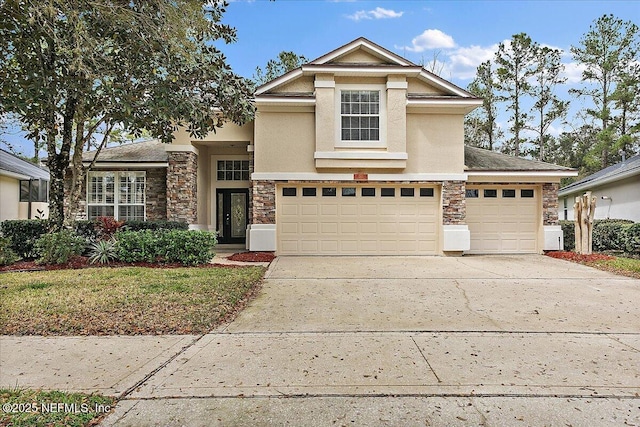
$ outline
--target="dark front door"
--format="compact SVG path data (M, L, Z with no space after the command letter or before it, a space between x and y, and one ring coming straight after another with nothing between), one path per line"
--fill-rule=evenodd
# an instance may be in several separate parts
M223 244L234 243L245 243L246 231L248 220L249 194L248 189L217 189L217 222L218 242Z

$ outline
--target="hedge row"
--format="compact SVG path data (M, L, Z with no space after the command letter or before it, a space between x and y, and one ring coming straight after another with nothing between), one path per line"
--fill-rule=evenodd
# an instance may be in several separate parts
M125 262L156 262L179 263L187 265L203 264L209 262L215 254L214 249L217 243L215 234L205 231L165 230L142 230L140 231L120 231L115 234L116 246L116 258Z
M594 220L592 238L594 251L621 251L631 253L640 253L640 223L634 223L628 220L607 219L605 220ZM560 221L564 236L564 250L571 251L575 249L575 223L572 221Z
M47 220L31 220L7 220L0 223L0 231L3 236L9 239L10 243L10 247L19 257L29 259L36 258L38 254L35 248L36 241L44 234L50 232L50 222ZM184 222L170 221L125 221L121 229L134 231L143 230L188 230L188 224ZM100 226L98 220L86 221L76 221L74 228L74 232L78 235L90 241L100 238Z

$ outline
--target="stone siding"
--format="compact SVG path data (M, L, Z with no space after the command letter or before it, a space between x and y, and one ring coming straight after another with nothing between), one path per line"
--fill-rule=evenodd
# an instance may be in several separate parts
M192 152L168 152L169 166L167 171L166 186L166 214L167 220L174 221L182 221L192 224L197 224L197 155Z
M558 206L559 208L558 199L559 183L545 183L542 187L542 197L543 219L543 225L558 225Z
M276 197L275 190L275 181L253 181L252 190L252 202L251 207L252 211L252 224L275 224L276 208L275 201Z
M444 181L442 187L443 220L443 225L458 225L465 224L466 216L465 181Z

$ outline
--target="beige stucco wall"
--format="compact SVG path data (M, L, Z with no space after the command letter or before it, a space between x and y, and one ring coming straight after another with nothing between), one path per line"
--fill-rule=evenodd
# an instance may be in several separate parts
M313 76L303 76L296 79L289 83L274 89L273 93L283 93L292 92L303 93L305 92L310 93L314 91L314 80Z
M407 114L407 145L408 159L405 173L462 173L464 165L464 142L463 115L433 114Z
M382 64L385 62L383 60L363 50L357 50L338 58L330 63L359 63L378 64Z
M596 198L596 204L595 219L604 219L608 218L617 219L627 219L636 222L640 222L640 175L623 180L590 189ZM567 204L567 220L574 220L573 206L576 197L584 194L587 190L567 195L559 198L559 218L564 219L564 201L566 198ZM611 198L611 201L602 199L603 195Z
M0 175L0 221L11 219L19 219L19 201L20 193L19 180Z
M314 161L315 139L315 113L269 112L259 112L255 125L255 139L260 142L255 146L255 160L254 171L258 173L267 172L316 172Z
M192 138L186 128L182 127L177 130L174 134L174 139L172 144L177 145L191 145L192 141L203 143L208 141L243 142L247 142L253 145L253 121L242 126L237 125L231 122L228 122L221 128L216 129L216 132L210 132L205 138Z
M416 78L407 78L408 87L407 92L413 94L418 94L441 95L445 95L445 92L430 85L423 81Z

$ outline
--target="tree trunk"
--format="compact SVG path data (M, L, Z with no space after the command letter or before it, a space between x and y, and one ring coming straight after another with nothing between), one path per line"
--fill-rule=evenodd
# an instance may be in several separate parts
M576 253L582 253L582 240L581 225L580 227L581 221L581 216L582 212L581 207L581 197L576 197L574 206L574 228L575 250Z

